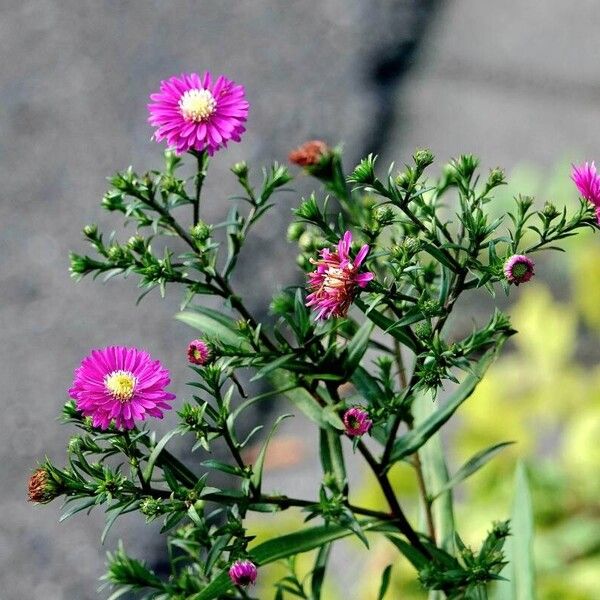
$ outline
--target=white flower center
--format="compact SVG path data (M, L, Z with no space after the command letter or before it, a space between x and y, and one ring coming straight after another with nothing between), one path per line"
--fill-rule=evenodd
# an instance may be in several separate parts
M185 120L199 123L208 119L216 110L217 103L211 92L206 89L190 89L184 93L179 102L181 113Z
M122 370L116 370L106 376L104 381L107 391L116 399L122 402L130 400L133 396L137 382L137 379L131 372Z

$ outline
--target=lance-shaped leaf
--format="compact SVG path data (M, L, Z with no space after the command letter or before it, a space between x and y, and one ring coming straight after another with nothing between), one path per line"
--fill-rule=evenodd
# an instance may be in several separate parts
M473 368L472 371L449 397L443 407L437 410L413 429L395 441L390 459L390 464L412 454L425 444L428 439L446 423L459 407L473 392L486 371L495 358L502 345L501 341L497 347L488 351Z
M369 307L361 300L357 298L355 303L366 315L369 319L384 331L386 331L396 339L414 352L416 352L417 348L414 337L407 326L402 327L397 325L396 322L373 308L369 310Z
M262 566L294 555L303 553L325 545L337 540L348 536L352 533L348 528L337 525L329 525L310 528L270 540L249 549L250 556L257 565ZM188 600L214 600L221 597L233 586L225 568L216 577L205 589L196 594L189 596ZM361 524L362 530L367 531L382 528L389 531L389 526L379 521L366 521Z
M390 564L383 570L382 578L378 595L377 600L384 600L384 598L388 589L391 575L392 565Z
M334 476L339 490L343 491L346 487L347 478L343 453L340 437L338 433L330 427L320 428L320 455L323 472Z
M288 414L284 414L277 418L264 442L262 447L253 466L253 470L251 478L251 482L257 492L260 493L262 481L262 477L267 448L272 437L279 424L285 419L294 415Z
M218 311L201 306L196 306L185 311L178 313L175 318L200 331L204 336L216 338L224 343L235 347L248 346L247 342L239 333L234 320Z
M535 600L536 596L535 585L535 568L533 556L533 547L534 527L532 505L526 470L523 464L519 461L515 475L515 494L513 502L511 525L512 534L507 540L505 546L505 557L508 563L499 574L507 580L498 582L492 600Z
M477 471L490 461L493 457L506 447L514 443L513 441L508 441L493 445L475 454L459 468L455 474L442 488L438 490L432 498L432 500L436 498L441 494L448 490L454 488L457 484L466 479Z
M306 389L301 387L289 388L290 382L293 382L293 377L282 369L278 369L270 374L270 379L275 387L285 390L283 393L305 416L317 424L321 427L327 427L332 426L343 431L344 426L341 420L334 410L332 406L322 407L317 401Z
M344 365L346 372L350 375L355 371L358 366L368 347L371 334L374 327L373 323L367 320L359 328L346 347L347 354L347 358Z

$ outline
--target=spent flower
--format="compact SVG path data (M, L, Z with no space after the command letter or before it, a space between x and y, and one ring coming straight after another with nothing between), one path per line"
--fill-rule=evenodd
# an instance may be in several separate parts
M360 272L360 268L369 251L369 247L366 243L361 248L353 260L350 256L352 233L347 230L337 246L337 251L326 248L321 251L319 260L311 259L311 263L316 266L316 270L309 274L309 287L311 292L306 298L306 306L313 307L317 312L317 319L326 319L332 317L345 317L360 288L365 288L368 283L375 278L372 272Z

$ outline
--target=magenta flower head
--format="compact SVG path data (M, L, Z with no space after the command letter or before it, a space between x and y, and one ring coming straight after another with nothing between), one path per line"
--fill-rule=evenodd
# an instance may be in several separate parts
M594 161L590 163L587 162L578 166L572 165L571 177L578 189L581 196L596 206L600 206L600 176L597 172Z
M245 129L244 124L248 117L249 104L245 97L245 88L221 75L214 80L208 71L201 75L194 73L175 76L161 82L159 92L150 95L152 102L148 104L149 116L148 122L157 129L153 135L157 141L166 140L169 145L178 155L190 150L201 151L206 150L210 156L231 141L239 142Z
M527 282L534 276L534 261L524 255L513 255L505 262L503 270L505 276L509 283L512 283L518 286L519 284Z
M343 416L343 421L346 429L346 434L353 437L361 436L368 432L372 426L372 422L369 418L369 413L364 409L360 407L353 407L346 411Z
M246 586L250 584L254 584L257 578L257 568L251 560L244 559L246 560L236 560L231 566L228 573L231 580L235 585L242 586Z
M211 351L208 345L204 340L196 339L189 343L187 354L189 363L201 366L207 364L207 363L211 357Z
M157 361L153 360L148 353L133 347L111 346L105 348L92 350L75 371L74 381L68 394L76 401L77 408L87 417L91 417L93 426L102 429L108 429L112 421L118 429L133 429L136 422L150 417L163 418L163 411L171 408L168 402L174 399L175 395L164 390L170 383L169 372Z
M307 297L305 306L314 307L317 312L317 319L326 319L332 317L344 317L360 288L364 288L374 277L374 273L368 272L360 273L360 268L369 251L369 245L363 245L353 260L350 256L352 237L351 232L347 231L337 245L337 251L322 249L320 259L310 261L316 266L316 270L308 275L310 293Z

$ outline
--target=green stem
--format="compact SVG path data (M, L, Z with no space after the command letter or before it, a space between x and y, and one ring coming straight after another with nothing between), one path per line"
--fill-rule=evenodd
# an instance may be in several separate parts
M203 151L198 153L194 153L197 159L197 166L196 183L195 196L193 206L193 225L195 226L199 221L200 200L203 183L206 176L206 168L208 164L208 157L207 152Z

